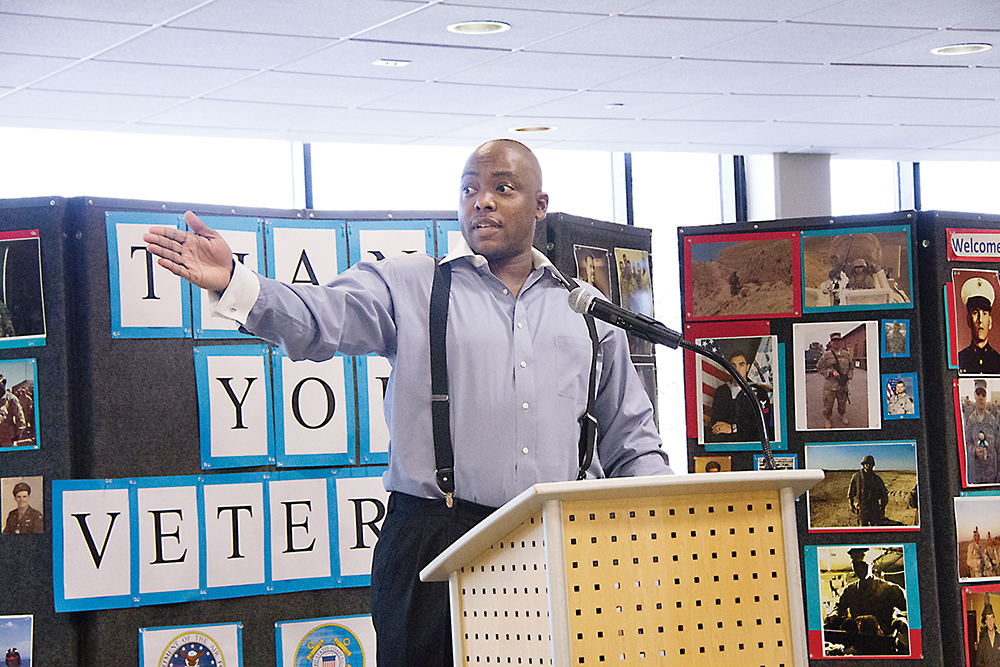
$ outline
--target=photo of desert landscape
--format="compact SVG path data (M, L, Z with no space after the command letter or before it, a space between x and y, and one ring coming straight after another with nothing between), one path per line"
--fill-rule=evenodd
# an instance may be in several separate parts
M880 443L822 444L805 446L805 468L824 470L825 478L808 492L809 530L819 531L919 529L919 516L917 495L916 444L912 442ZM885 489L885 502L880 510L869 498L879 496L878 489L867 494L860 488L860 474L865 458L870 456L874 461L871 472L878 476ZM878 481L873 481L868 484L878 487ZM852 481L856 491L852 498Z
M690 270L686 273L690 278L690 289L686 295L688 318L722 318L751 315L790 315L796 314L794 294L798 262L797 239L788 234L733 235L717 242L698 241L690 244Z

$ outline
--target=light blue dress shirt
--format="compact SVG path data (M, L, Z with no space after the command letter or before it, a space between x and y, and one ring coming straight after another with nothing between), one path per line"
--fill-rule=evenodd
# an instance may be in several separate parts
M578 467L579 418L586 408L592 346L584 319L568 307L568 292L548 258L534 250L533 269L517 297L491 273L486 260L463 244L445 259L453 264L447 339L451 424L455 461L456 497L496 508L537 482L575 480ZM393 366L383 402L390 435L389 467L384 476L385 489L426 498L444 498L436 483L430 407L429 304L434 259L427 255L408 255L377 262L359 262L326 286L288 285L256 275L238 264L232 283L216 305L216 312L237 319L254 335L278 344L291 359L326 360L338 351L350 355L376 354L386 357ZM626 336L619 330L597 321L600 342L596 412L601 438L590 474L597 477L672 473L653 421L653 410L630 358Z

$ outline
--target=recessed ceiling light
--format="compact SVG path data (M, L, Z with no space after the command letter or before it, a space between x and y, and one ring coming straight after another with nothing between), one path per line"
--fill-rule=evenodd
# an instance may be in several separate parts
M510 129L507 131L514 132L522 133L531 132L541 132L555 130L558 128L554 126L546 126L542 125L540 126L528 126L508 128Z
M455 33L477 35L503 32L510 29L510 25L504 22L489 20L476 20L457 23L447 26L447 30Z
M379 59L372 62L372 65L378 66L389 67L404 67L412 63L411 61L405 60Z
M991 44L981 43L963 43L944 46L931 49L931 53L935 55L947 56L962 55L966 55L983 52L992 48Z

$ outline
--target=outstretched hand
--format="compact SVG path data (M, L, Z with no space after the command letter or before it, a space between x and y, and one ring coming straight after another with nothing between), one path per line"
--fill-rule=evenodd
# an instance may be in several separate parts
M183 218L192 231L168 227L153 226L142 236L149 252L157 256L160 265L197 286L207 290L224 291L229 284L234 266L234 261L231 249L218 232L204 224L193 212L187 211Z

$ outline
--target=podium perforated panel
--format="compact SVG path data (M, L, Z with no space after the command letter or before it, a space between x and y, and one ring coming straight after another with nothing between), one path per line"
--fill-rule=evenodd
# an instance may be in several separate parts
M492 545L477 558L459 570L463 651L466 664L552 665L548 596L542 521L540 512L523 523L500 541Z
M564 502L562 506L573 664L745 665L792 666L793 656L779 493L728 494L717 499L704 495L651 497L616 500Z

